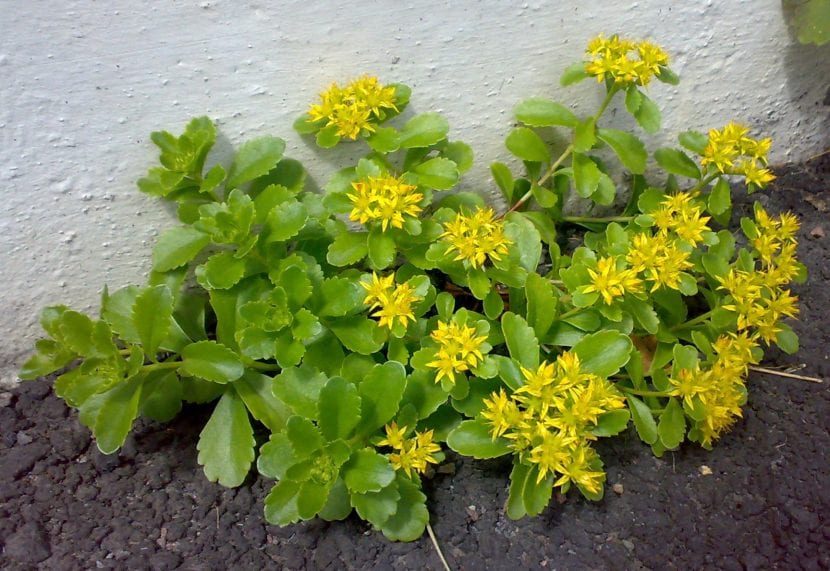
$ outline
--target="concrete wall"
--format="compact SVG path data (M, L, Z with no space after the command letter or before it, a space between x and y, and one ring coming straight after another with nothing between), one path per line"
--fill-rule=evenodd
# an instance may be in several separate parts
M502 141L511 126L511 109L518 100L533 95L551 95L589 112L595 105L600 91L588 83L565 91L557 86L562 68L580 58L587 40L600 32L651 38L673 54L672 66L683 78L678 88L656 83L650 92L664 111L664 132L653 144L670 144L680 130L714 128L735 117L774 137L773 162L801 160L828 147L826 92L830 75L830 48L799 47L788 31L779 0L585 2L581 0L548 2L472 1L368 2L212 0L183 2L0 0L0 193L0 267L4 287L0 288L0 377L9 382L39 333L36 316L44 305L62 302L84 311L97 311L100 288L142 282L149 267L149 250L160 231L176 222L170 208L137 192L134 182L157 158L148 133L161 127L176 132L194 115L206 114L217 121L222 135L211 160L226 160L233 146L250 137L272 133L287 139L289 155L304 161L319 184L347 157L321 153L291 131L291 123L329 82L371 72L387 82L402 81L414 87L412 111L438 110L450 118L451 136L472 144L478 161L463 183L465 188L491 194L488 162L507 157ZM628 127L631 120L612 110L607 124Z

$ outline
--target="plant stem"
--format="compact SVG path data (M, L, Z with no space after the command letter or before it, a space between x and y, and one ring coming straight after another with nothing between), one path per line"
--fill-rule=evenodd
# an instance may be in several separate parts
M671 331L675 331L679 329L685 329L692 326L696 325L708 319L712 314L711 310L681 324L676 325L669 329Z
M723 174L719 172L715 172L707 177L702 178L697 184L688 191L689 194L694 194L700 191L704 188L714 180Z
M182 361L167 361L165 362L155 363L142 366L144 369L148 371L167 369L173 369L177 368L182 365Z
M635 218L632 216L622 216L600 217L567 216L566 216L561 219L563 222L580 223L600 223L623 222L629 222Z
M276 371L281 370L281 367L277 364L262 363L257 361L250 361L245 363L246 366L260 371Z
M546 171L517 202L506 211L503 217L523 206L532 195L534 187L544 185L555 173L558 168L566 158L574 152L573 142L565 148L560 156L551 165ZM596 123L604 112L619 89L614 85L607 93L601 105L596 113L592 116L591 120Z
M823 382L822 378L805 376L778 370L749 365L750 370L762 373L767 374L800 380L821 384Z
M651 397L661 397L665 398L670 396L672 396L663 391L658 391L640 390L622 386L617 385L617 388L622 391L630 394L638 396Z

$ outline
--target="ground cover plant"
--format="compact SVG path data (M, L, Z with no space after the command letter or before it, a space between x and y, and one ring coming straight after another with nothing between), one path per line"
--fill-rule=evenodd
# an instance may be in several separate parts
M659 130L661 112L649 96L654 81L676 83L665 51L650 42L600 36L589 44L585 59L564 71L562 84L594 79L606 95L593 116L577 116L566 105L544 98L525 99L514 108L518 123L504 141L522 171L496 161L490 169L507 205L499 210L477 194L452 191L474 159L469 145L449 139L448 121L433 111L399 119L411 96L409 88L368 77L329 87L294 125L324 148L360 141L369 147L365 158L329 176L323 194L306 191L303 165L283 155L285 142L269 135L241 145L231 165L205 165L217 131L208 118L194 118L181 135L153 132L161 163L138 182L139 190L175 202L181 225L162 233L153 251L149 283L103 292L99 319L57 305L44 310L41 321L49 338L41 340L20 375L31 380L63 369L53 387L92 432L102 453L116 453L139 415L170 421L186 402L216 404L198 442L198 459L208 480L239 487L253 468L277 482L265 501L266 520L280 526L316 517L339 521L354 511L392 540L414 540L430 521L420 480L443 460L442 446L475 458L514 457L506 511L513 519L542 512L556 488L599 500L604 493L605 471L592 443L633 428L658 457L687 440L709 448L741 417L747 372L773 343L789 353L797 350L797 337L783 320L798 315L789 284L806 276L796 257L796 217L766 212L760 205L732 231L730 178L741 177L750 193L775 179L765 164L770 143L739 124L679 134L680 147L649 151L635 134L603 126L602 115L616 97L646 133ZM579 247L563 250L563 230L584 229ZM578 215L564 206L576 197L586 206ZM257 422L271 434L258 441ZM659 171L645 174L651 155Z

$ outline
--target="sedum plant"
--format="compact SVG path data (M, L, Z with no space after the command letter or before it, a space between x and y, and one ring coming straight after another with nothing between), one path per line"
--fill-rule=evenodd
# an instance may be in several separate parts
M58 305L45 309L40 320L47 334L20 373L29 380L59 371L53 387L92 431L101 452L116 453L139 415L164 423L180 412L184 403L210 403L213 411L198 440L198 458L207 478L226 486L241 486L255 462L260 474L276 481L264 504L267 521L281 526L316 517L339 521L354 511L392 540L416 540L430 520L421 481L444 459L444 447L474 458L513 457L507 512L513 519L542 512L556 488L599 500L606 476L593 442L633 428L658 457L688 440L710 448L741 416L748 370L771 344L796 352L798 339L784 319L797 316L797 300L788 285L806 275L796 256L797 221L791 214L771 215L756 203L753 216L740 219L740 236L731 229L731 177L743 178L750 193L774 180L765 160L771 140L754 138L742 124L679 135L680 148L660 148L651 155L658 168L646 174L650 155L636 134L604 126L603 113L616 98L647 133L659 130L661 112L646 93L653 81L676 83L667 55L655 44L601 36L589 43L585 60L564 71L564 86L593 77L605 96L594 114L581 117L554 100L536 97L518 103L514 113L520 123L504 141L521 172L499 161L490 166L505 205L487 205L481 195L451 191L474 160L469 145L449 139L448 121L432 111L398 119L411 97L409 88L364 76L342 87L333 83L294 125L324 148L361 140L369 152L355 164L331 174L322 194L307 191L304 167L283 155L285 142L269 135L242 144L230 165L205 165L217 133L209 118L192 119L182 134L152 133L161 162L137 183L141 191L176 203L180 225L163 232L154 248L148 284L104 291L98 319ZM564 252L561 230L581 228L581 246ZM585 202L588 214L575 215L563 206L573 195ZM595 209L621 203L610 216ZM628 178L611 177L621 167Z

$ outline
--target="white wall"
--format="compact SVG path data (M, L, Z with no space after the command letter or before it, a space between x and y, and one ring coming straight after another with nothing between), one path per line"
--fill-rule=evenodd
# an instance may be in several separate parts
M522 3L509 1L326 2L314 0L153 2L27 1L0 0L0 190L4 204L0 213L0 339L0 377L9 382L39 333L37 316L42 306L62 302L81 310L96 312L100 287L142 282L149 267L149 251L158 233L175 222L171 208L138 193L134 183L157 158L148 133L161 127L176 132L194 115L207 114L218 122L222 137L213 158L226 159L232 146L247 138L268 133L287 139L289 155L303 160L319 183L339 164L331 154L319 152L291 131L291 122L331 80L344 81L366 72L413 86L413 111L439 110L449 116L452 136L474 145L478 162L465 179L465 187L490 194L489 161L507 158L502 141L511 126L511 109L518 100L535 94L556 96L587 112L596 104L598 90L588 83L567 91L557 87L560 70L580 57L588 39L600 32L650 38L667 48L683 81L677 88L655 83L650 92L664 111L664 135L653 143L670 145L677 133L688 128L707 130L735 117L774 137L773 162L802 159L828 147L827 108L823 103L830 75L829 45L821 49L796 45L787 30L779 0L593 2L582 0ZM627 127L631 121L619 114L608 121Z

